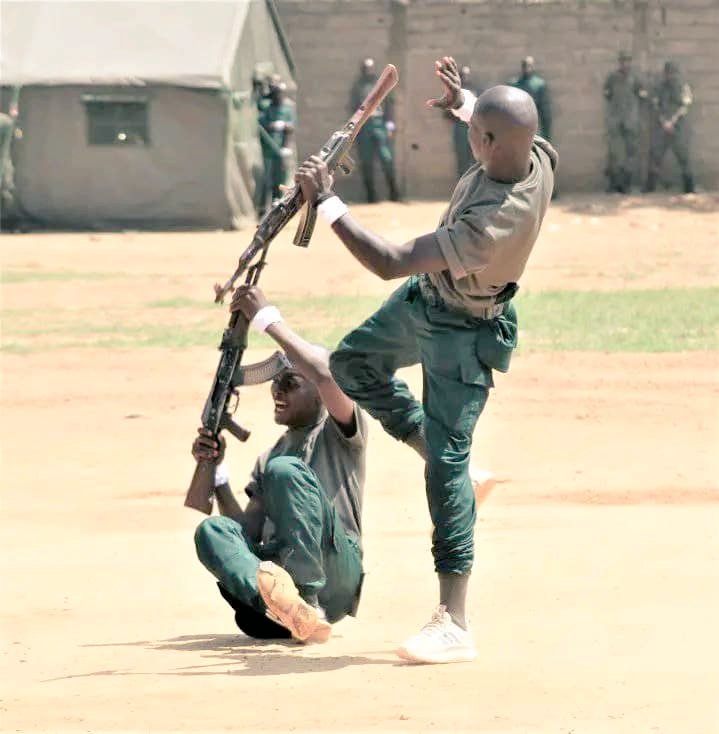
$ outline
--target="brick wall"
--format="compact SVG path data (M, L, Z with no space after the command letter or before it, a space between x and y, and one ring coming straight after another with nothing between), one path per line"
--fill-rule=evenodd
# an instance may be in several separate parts
M425 109L424 101L439 89L432 73L435 57L450 52L461 62L470 64L481 85L503 82L518 72L520 57L531 53L552 91L554 114L554 139L561 156L559 183L563 191L604 189L605 140L602 86L606 74L615 68L619 49L631 49L636 70L649 77L658 75L666 58L678 61L694 91L695 104L691 112L694 169L698 183L706 188L719 188L719 0L278 0L278 6L298 67L299 155L309 154L346 115L349 89L363 57L373 55L380 66L391 61L399 68L401 81L397 94L398 135L395 142L399 180L411 198L444 198L456 183L449 124L438 111ZM346 196L360 196L360 181L357 173L342 186ZM665 167L668 176L674 171L669 160Z

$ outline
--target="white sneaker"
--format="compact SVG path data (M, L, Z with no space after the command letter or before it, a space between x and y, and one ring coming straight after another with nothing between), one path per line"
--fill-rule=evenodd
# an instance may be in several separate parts
M477 651L470 633L453 622L444 605L439 605L433 614L431 621L425 625L419 633L406 640L397 651L399 657L410 662L419 663L439 663L468 662L474 660L477 656Z
M469 470L470 478L475 496L476 504L479 505L485 500L497 482L496 477L489 471L475 465L470 465Z

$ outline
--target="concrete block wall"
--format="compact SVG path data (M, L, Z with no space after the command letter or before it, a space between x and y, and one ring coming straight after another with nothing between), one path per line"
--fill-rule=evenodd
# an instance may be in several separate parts
M278 7L296 60L298 75L299 148L301 157L318 147L331 129L342 122L347 112L349 90L363 57L373 55L380 66L391 61L399 68L401 81L396 94L398 131L395 143L399 180L410 198L446 198L455 183L450 124L439 111L426 109L424 101L439 91L432 65L436 56L450 52L462 63L469 63L478 81L485 86L501 83L518 72L520 58L532 53L553 94L554 140L562 157L558 184L565 191L603 190L606 149L602 87L606 75L615 68L619 49L632 49L635 69L649 78L658 76L664 61L671 58L680 64L694 91L695 101L691 114L695 174L699 183L708 188L719 188L719 0L278 0ZM341 185L348 197L362 198L358 173ZM645 114L645 143L648 126L649 110ZM673 174L671 162L666 164L667 175Z

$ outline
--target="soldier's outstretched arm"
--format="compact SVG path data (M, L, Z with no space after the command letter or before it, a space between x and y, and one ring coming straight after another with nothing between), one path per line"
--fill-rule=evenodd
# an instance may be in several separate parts
M359 224L349 213L345 213L332 221L332 229L355 258L369 270L384 280L390 280L418 273L437 272L447 269L447 263L435 233L429 233L400 245L393 244ZM299 167L295 179L301 186L305 200L321 203L336 196L332 190L332 180L325 163L318 156L312 156Z
M275 309L275 320L266 326L265 331L283 350L296 370L306 379L315 384L325 407L329 413L348 435L354 434L354 402L342 392L332 376L329 367L329 352L322 347L312 344L293 331ZM241 286L235 293L230 307L231 311L241 311L250 322L263 309L272 308L260 287L254 286Z

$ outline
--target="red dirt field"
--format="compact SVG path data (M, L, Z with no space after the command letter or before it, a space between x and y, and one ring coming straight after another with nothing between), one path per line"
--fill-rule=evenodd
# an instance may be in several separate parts
M420 460L372 425L364 516L366 581L359 617L341 622L326 646L259 644L239 634L210 576L195 558L191 535L201 516L181 505L194 465L189 450L216 362L215 349L86 349L2 353L2 641L0 732L439 731L577 734L711 734L719 730L719 389L716 353L633 354L545 353L518 355L509 374L500 376L475 435L475 458L501 479L479 510L477 560L471 583L472 624L480 655L474 664L408 667L393 655L395 645L426 622L437 599ZM551 210L522 286L529 290L566 288L604 290L717 285L719 221L717 196L694 197L566 198ZM2 237L2 271L116 273L105 279L8 282L2 289L3 310L76 308L80 325L85 312L121 303L131 319L150 298L211 298L211 284L230 273L249 233L24 234ZM269 294L387 292L391 287L361 270L322 224L308 252L287 246L291 232L279 241L262 283ZM267 387L243 391L241 413L253 434L247 445L232 444L227 455L235 489L241 489L254 458L276 435ZM433 228L440 204L354 206L361 219L398 241ZM419 371L409 370L406 377L418 387ZM218 338L225 319L218 313Z

